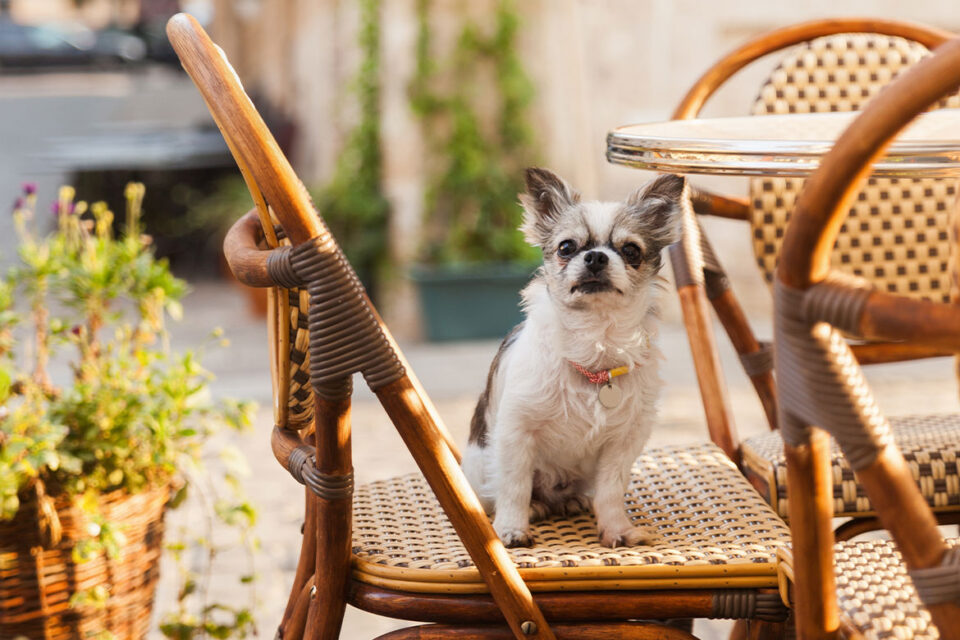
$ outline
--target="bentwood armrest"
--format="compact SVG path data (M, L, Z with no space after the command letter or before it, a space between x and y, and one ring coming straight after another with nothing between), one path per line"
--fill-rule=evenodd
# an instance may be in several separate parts
M263 231L257 210L252 210L236 221L229 230L224 239L224 254L231 271L240 282L250 287L265 287L278 285L270 275L267 264L271 251L264 250L258 245L263 236Z

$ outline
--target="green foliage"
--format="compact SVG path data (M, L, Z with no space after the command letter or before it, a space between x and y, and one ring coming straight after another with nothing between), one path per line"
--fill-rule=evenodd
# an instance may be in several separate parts
M380 0L360 0L360 23L358 43L361 53L361 62L354 84L354 91L358 101L360 117L338 158L333 176L329 183L313 194L319 210L343 248L347 257L365 284L373 283L385 277L390 258L388 242L389 204L382 191L382 164L380 117L380 64Z
M251 424L252 405L209 398L208 384L212 376L202 368L199 351L176 354L169 350L165 317L179 318L186 284L172 275L166 262L155 257L140 223L144 187L132 183L126 190L125 234L114 237L114 216L104 203L73 202L74 190L63 187L55 207L57 231L43 238L36 233L36 194L28 187L13 213L20 242L18 263L0 285L0 520L16 516L22 497L29 491L50 508L51 495L70 495L91 520L90 537L79 541L72 550L74 561L83 562L104 555L117 556L124 542L122 522L108 522L98 511L98 495L121 489L131 493L163 485L179 486L171 506L179 505L188 488L202 485L211 496L209 516L233 527L251 551L256 542L251 533L253 509L241 493L237 474L242 465L235 459L229 464L218 464L222 480L214 483L204 459L204 444L227 428L239 430ZM31 363L19 362L11 336L21 319L12 309L18 291L29 301L32 335L28 347ZM211 621L209 614L201 614L193 637L243 637L252 627L248 609L233 625L218 621L216 634L204 630ZM103 606L109 596L102 587L76 592L71 599L73 606ZM71 375L57 386L48 371L50 356L63 356ZM177 543L184 550L197 545L196 538ZM188 618L185 602L173 617ZM212 340L225 344L221 334L214 332ZM201 602L201 611L216 606ZM188 571L183 581L196 580Z
M534 91L517 52L516 42L519 20L510 0L501 0L497 7L492 33L484 34L478 25L468 22L462 29L448 67L437 67L431 52L429 16L430 0L418 0L417 72L410 87L411 105L422 121L432 156L425 203L425 240L422 258L431 263L506 261L537 261L540 253L526 244L518 230L523 215L516 196L523 189L522 170L533 161L533 135L526 116ZM492 124L483 121L480 105L489 105L493 86L494 111ZM489 83L482 81L485 73L493 75Z
M380 0L361 0L358 43L361 54L360 66L351 86L359 107L359 119L338 156L333 175L327 184L309 189L318 210L365 286L375 289L378 282L387 276L390 264L389 237L389 203L383 193L380 112ZM225 228L237 218L237 214L254 206L243 180L238 175L220 181L213 192L206 197L198 198L190 205L189 219L195 221L195 228Z

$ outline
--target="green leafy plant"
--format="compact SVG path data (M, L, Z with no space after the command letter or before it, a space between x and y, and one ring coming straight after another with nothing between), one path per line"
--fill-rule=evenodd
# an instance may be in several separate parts
M210 541L213 518L233 526L251 554L257 543L251 532L256 514L241 491L235 453L210 462L203 446L224 429L243 429L250 425L253 407L247 403L211 399L208 388L211 375L201 366L201 352L174 353L168 345L166 317L180 318L187 284L172 275L166 262L155 258L140 223L143 185L131 184L127 188L123 236L114 236L114 216L104 203L74 202L74 190L65 186L54 206L57 229L45 237L37 233L36 190L28 185L13 214L20 242L18 263L0 285L0 519L14 518L24 497L37 500L40 511L52 511L52 496L70 496L91 518L90 539L80 540L73 548L74 561L83 562L100 553L116 556L123 541L121 523L109 522L97 512L97 496L119 490L135 493L167 484L176 490L169 506L180 506L190 489L210 506L206 529L168 544L176 554L197 546L207 551L207 563L198 570L184 564L181 578L183 585L202 583L218 550ZM177 610L166 617L161 630L172 638L245 637L254 629L249 607L232 608L206 603L206 594L184 585ZM30 347L29 357L13 352L13 337L23 319L12 308L17 292L23 292L29 301L31 340L19 342ZM73 606L102 604L108 596L102 586L73 594ZM56 380L50 369L53 356L62 356L65 380ZM211 341L226 344L219 332L212 333Z
M380 0L359 0L360 24L358 32L359 67L351 85L351 93L356 99L360 118L351 130L340 152L331 178L324 185L311 185L309 191L320 213L363 283L375 299L380 282L389 276L392 261L389 246L389 229L390 205L383 191L383 162L381 146L380 107L381 84L380 73ZM186 230L210 229L222 234L235 220L238 212L253 208L253 202L241 177L237 175L219 180L211 193L203 196L191 194L188 220L192 221Z
M376 289L376 284L386 276L390 261L388 230L390 207L382 188L382 161L380 118L380 14L380 0L360 0L360 22L358 43L361 54L360 66L354 81L354 90L359 106L359 118L338 158L332 179L323 187L312 192L318 207L357 273L368 288Z
M416 74L409 88L412 107L421 120L431 154L424 208L425 238L422 255L427 263L534 262L540 257L536 250L528 246L517 229L523 215L516 196L523 188L522 171L534 159L533 136L527 114L534 89L522 65L516 45L519 20L510 0L498 2L492 29L488 35L474 22L464 24L448 66L440 67L433 56L430 23L430 0L418 0L418 35L416 49ZM484 120L482 105L489 105L493 101L492 123ZM491 75L489 83L482 80Z

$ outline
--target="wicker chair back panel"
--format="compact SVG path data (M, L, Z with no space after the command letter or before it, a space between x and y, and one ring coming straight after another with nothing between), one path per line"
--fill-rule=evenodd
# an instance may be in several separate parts
M859 194L839 234L831 261L836 269L866 278L884 291L943 302L949 299L951 247L949 230L956 203L956 179L871 179ZM900 38L875 34L844 34L816 39L798 47L779 64L762 88L753 109L754 114L810 113L858 110L895 76L930 53L923 45ZM752 239L757 262L768 283L772 283L786 225L803 185L803 179L755 178L750 185ZM939 107L960 108L960 97L953 95L940 102Z

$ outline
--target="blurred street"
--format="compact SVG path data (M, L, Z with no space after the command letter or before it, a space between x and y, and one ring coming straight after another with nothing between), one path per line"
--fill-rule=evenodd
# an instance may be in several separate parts
M168 68L157 66L132 72L77 72L0 75L0 205L6 209L20 192L22 182L36 182L42 202L55 200L58 187L70 182L75 172L88 170L154 168L176 166L189 167L189 155L179 149L169 158L159 156L144 144L144 135L160 132L169 140L175 132L191 131L196 124L209 124L209 117L201 98L187 77ZM9 262L14 239L9 218L4 216L0 223L0 259ZM229 159L222 139L214 132L219 164ZM108 197L114 194L96 194L100 197Z

